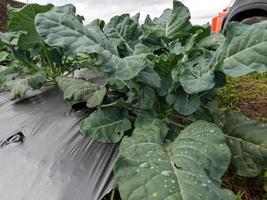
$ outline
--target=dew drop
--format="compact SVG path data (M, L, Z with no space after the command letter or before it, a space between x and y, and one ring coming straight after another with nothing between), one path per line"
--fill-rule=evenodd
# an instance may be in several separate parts
M204 183L202 183L201 186L206 187L208 186Z
M144 163L139 166L142 168L144 168L147 164L148 163Z
M161 172L161 175L169 177L167 176L169 176L171 172L167 170L165 170Z

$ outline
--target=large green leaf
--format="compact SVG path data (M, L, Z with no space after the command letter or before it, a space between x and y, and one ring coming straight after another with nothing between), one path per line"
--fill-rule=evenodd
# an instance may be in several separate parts
M156 126L160 129L160 135L163 140L167 134L169 129L165 123L166 122L164 122L156 117L157 116L150 111L143 111L138 114L138 115L135 122L135 127L140 127L140 128L144 126L144 127L148 124Z
M44 13L50 10L53 6L52 4L43 5L33 4L27 4L27 5L20 9L15 9L9 10L9 22L7 27L8 31L12 31L14 32L19 31L23 31L27 33L27 34L21 36L18 43L19 47L23 48L24 49L34 48L36 44L42 44L42 40L36 31L35 25L34 22L35 18L38 13Z
M135 129L131 137L124 138L120 147L119 155L114 168L116 178L118 182L120 193L123 200L134 200L138 199L155 200L197 200L201 199L210 200L231 200L235 199L234 195L229 191L220 188L220 178L227 169L230 161L230 152L224 140L224 136L221 130L216 126L203 121L199 121L192 124L183 131L170 146L165 146L162 141L160 127L148 123Z
M121 56L125 57L126 56L132 55L134 52L135 45L139 42L139 37L141 34L141 30L139 24L138 24L132 19L131 18L129 14L124 14L122 15L113 17L106 26L105 25L104 31L112 42L113 44L118 50Z
M192 95L188 94L182 90L180 88L176 94L171 94L166 97L167 102L171 105L173 105L175 110L179 113L183 115L189 115L194 113L195 112L196 112L200 105L200 99L198 95Z
M145 68L143 71L142 70L139 74L137 78L139 79L137 80L148 85L155 88L160 88L161 86L161 79L159 75L154 71L155 70L149 67Z
M184 6L181 2L174 0L173 3L173 9L168 9L164 11L162 15L158 18L155 18L153 21L148 17L142 27L142 28L144 32L144 38L148 38L150 37L154 38L161 37L173 38L178 34L182 32L186 32L189 31L192 27L190 21L190 14L188 8Z
M51 46L61 47L66 54L69 55L88 52L89 53L98 53L104 50L102 46L105 42L106 38L102 38L102 35L92 30L88 30L77 18L75 14L76 10L73 5L64 5L66 6L56 7L52 8L51 10L45 13L39 14L36 16L35 23L38 34L43 38L45 42ZM98 42L103 39L103 42Z
M162 39L160 38L162 38L164 34L162 33L161 28L158 28L157 26L150 17L149 15L148 15L145 20L144 24L142 24L141 28L143 32L143 33L140 37L141 40L142 38L142 43L149 48L153 50L157 50L161 48L163 44Z
M117 143L121 140L124 135L124 132L130 129L131 128L131 124L129 120L126 118L128 118L128 114L126 110L122 108L116 107L107 107L105 108L101 108L93 113L87 118L82 122L80 130L82 134L103 143Z
M37 32L41 35L46 43L50 45L62 48L66 55L75 55L79 53L87 53L91 54L96 53L100 55L99 58L100 63L97 62L96 66L100 68L109 75L111 79L128 80L136 76L143 68L145 55L138 55L126 57L123 59L119 57L117 51L102 31L96 26L89 26L89 29L84 26L77 18L75 15L75 7L71 5L67 5L65 6L52 8L51 10L46 13L38 14L35 21L36 23Z
M66 77L57 77L56 80L58 87L62 90L64 95L64 99L68 101L85 101L91 96L92 96L95 91L98 90L98 85L94 83L81 79Z
M199 62L194 66L189 66L184 70L182 72L180 76L180 82L183 88L187 93L192 94L196 94L210 89L214 87L215 86L214 73L214 68L210 66L210 58L205 58L201 56L200 59L196 60Z
M146 60L146 55L144 54L138 54L140 55L135 55L126 57L122 59L114 55L113 55L109 58L107 58L108 62L103 65L104 71L106 71L110 79L127 80L129 80L135 77L145 68Z
M235 167L237 169L237 173L241 176L250 177L255 177L261 174L263 170L267 170L267 125L247 118L240 113L230 112L225 117L226 120L224 126L223 130L225 134L227 143L230 148L232 155L232 163Z
M143 54L150 54L152 51L152 49L151 49L145 45L141 43L139 43L135 46L134 51L134 55Z
M201 40L200 40L198 45L200 45L202 47L209 49L215 49L215 50L225 42L225 38L223 34L221 33L212 33L210 36L206 37Z
M166 75L172 71L177 65L178 61L182 58L182 55L176 55L172 53L168 54L163 54L159 56L154 65L155 65L154 68L157 73L161 76L166 77Z
M267 71L267 21L263 21L263 22L249 26L240 25L236 22L229 24L227 30L228 34L227 36L227 40L223 48L224 55L223 68L225 73L230 76L236 77L241 76L247 74L251 72L259 72L259 73ZM244 32L239 32L241 28ZM219 52L221 54L223 53Z
M153 107L156 97L155 92L151 87L145 86L140 89L139 99L138 103L140 108L143 109L151 109Z
M89 108L93 108L98 106L102 104L103 101L105 96L106 96L107 91L106 87L104 87L99 90L95 91L91 97L87 100L87 107Z

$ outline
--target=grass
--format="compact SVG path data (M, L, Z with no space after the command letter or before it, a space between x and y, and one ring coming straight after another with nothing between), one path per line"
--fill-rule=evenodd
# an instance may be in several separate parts
M267 72L262 74L252 74L238 78L228 78L227 85L223 88L219 90L218 95L218 99L221 106L230 109L236 110L241 112L247 116L254 119L267 120Z

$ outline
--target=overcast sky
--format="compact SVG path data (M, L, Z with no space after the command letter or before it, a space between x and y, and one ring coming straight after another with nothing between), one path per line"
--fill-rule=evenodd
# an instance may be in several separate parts
M172 7L172 0L28 0L28 4L29 3L36 3L43 4L52 3L55 5L63 5L69 3L71 3L75 5L77 9L77 13L84 16L87 23L97 18L103 19L107 21L112 16L124 13L129 13L133 15L140 11L141 15L141 22L148 13L153 17L156 17L160 15L164 9ZM193 24L204 24L211 21L211 18L219 12L229 4L231 0L182 0L183 3L188 6L191 12L192 20ZM19 0L26 3L27 0Z

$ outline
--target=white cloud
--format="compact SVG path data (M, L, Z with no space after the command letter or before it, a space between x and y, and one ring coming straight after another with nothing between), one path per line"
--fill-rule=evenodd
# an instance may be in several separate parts
M144 20L145 16L149 14L153 17L157 17L162 13L164 9L172 7L172 0L28 0L29 3L37 3L41 4L52 3L55 5L63 5L69 3L75 4L78 13L84 16L87 22L89 22L97 18L100 18L106 20L110 19L110 17L124 13L129 13L133 15L139 12L141 13L141 20ZM189 7L192 17L192 22L195 24L203 24L211 21L211 18L214 16L229 4L230 0L218 0L214 1L210 0L181 0L185 5ZM27 0L20 0L24 2L27 2Z

